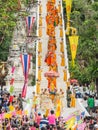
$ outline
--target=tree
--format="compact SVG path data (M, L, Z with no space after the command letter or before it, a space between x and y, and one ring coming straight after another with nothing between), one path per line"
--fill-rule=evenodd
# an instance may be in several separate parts
M16 25L17 19L17 15L15 15L20 9L21 8L20 4L20 0L14 0L16 1L8 0L0 0L0 60L4 60L3 61L7 60L8 53L9 49L9 45L10 45L13 33L14 28Z
M71 26L76 27L78 32L79 38L79 42L76 59L76 64L74 68L72 66L70 60L71 62L71 58L70 47L68 43L68 47L69 65L69 69L72 78L76 78L78 79L80 83L90 83L91 81L96 79L98 75L98 40L98 24L97 26L98 20L98 2L95 0L96 1L88 0L73 0L72 10L71 15ZM67 40L68 42L68 39Z

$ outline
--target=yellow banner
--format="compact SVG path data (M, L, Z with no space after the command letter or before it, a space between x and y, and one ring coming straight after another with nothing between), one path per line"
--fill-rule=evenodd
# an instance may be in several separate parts
M72 61L74 67L74 61L76 57L76 55L78 43L79 36L69 36L69 39L71 51Z
M72 4L72 0L66 0L66 8L67 18L68 22L70 20L70 16Z
M72 128L74 125L76 120L75 117L72 117L71 119L66 122L67 126L67 130L72 129Z

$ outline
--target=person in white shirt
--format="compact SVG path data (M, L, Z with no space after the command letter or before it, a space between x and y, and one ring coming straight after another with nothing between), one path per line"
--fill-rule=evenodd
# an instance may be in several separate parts
M98 108L98 97L96 97L95 100L95 108Z
M87 111L88 104L87 103L87 97L84 97L83 104L83 105Z

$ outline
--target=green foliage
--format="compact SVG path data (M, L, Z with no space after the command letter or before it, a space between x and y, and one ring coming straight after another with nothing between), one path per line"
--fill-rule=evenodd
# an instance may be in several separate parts
M73 67L71 63L71 56L69 42L67 38L68 47L69 65L69 70L71 74L71 78L75 78L79 80L80 83L89 83L93 80L91 79L95 80L98 76L98 2L94 0L95 2L93 3L92 1L88 0L87 1L83 0L73 0L71 16L71 26L77 28L78 33L79 37L79 41L77 53L76 59L75 63L77 64Z
M9 46L11 42L13 32L14 28L16 25L17 19L16 21L17 17L15 14L19 11L20 7L19 2L19 0L12 0L14 1L10 0L0 0L0 60L1 60L5 61L7 58L8 54Z

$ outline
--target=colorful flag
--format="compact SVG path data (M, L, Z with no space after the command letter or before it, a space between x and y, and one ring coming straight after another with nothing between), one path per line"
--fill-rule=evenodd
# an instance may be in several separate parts
M14 90L14 86L10 86L10 91L9 89L10 93L11 94L12 94Z
M15 79L13 77L10 82L10 85L13 85Z
M26 97L27 89L27 82L25 82L22 90L22 97L25 98Z
M70 19L71 8L72 4L72 0L66 0L66 9L67 17L67 21L71 20Z
M25 80L27 80L30 67L30 60L31 56L28 54L23 54L25 55L20 55L21 60L23 69L23 73L25 78Z
M69 36L70 47L71 49L72 62L73 66L74 66L74 61L76 57L76 55L78 43L79 36Z
M26 24L28 32L28 36L29 34L30 36L31 30L35 21L35 16L30 16L26 17Z
M15 69L15 67L13 65L11 72L12 73L14 73Z

